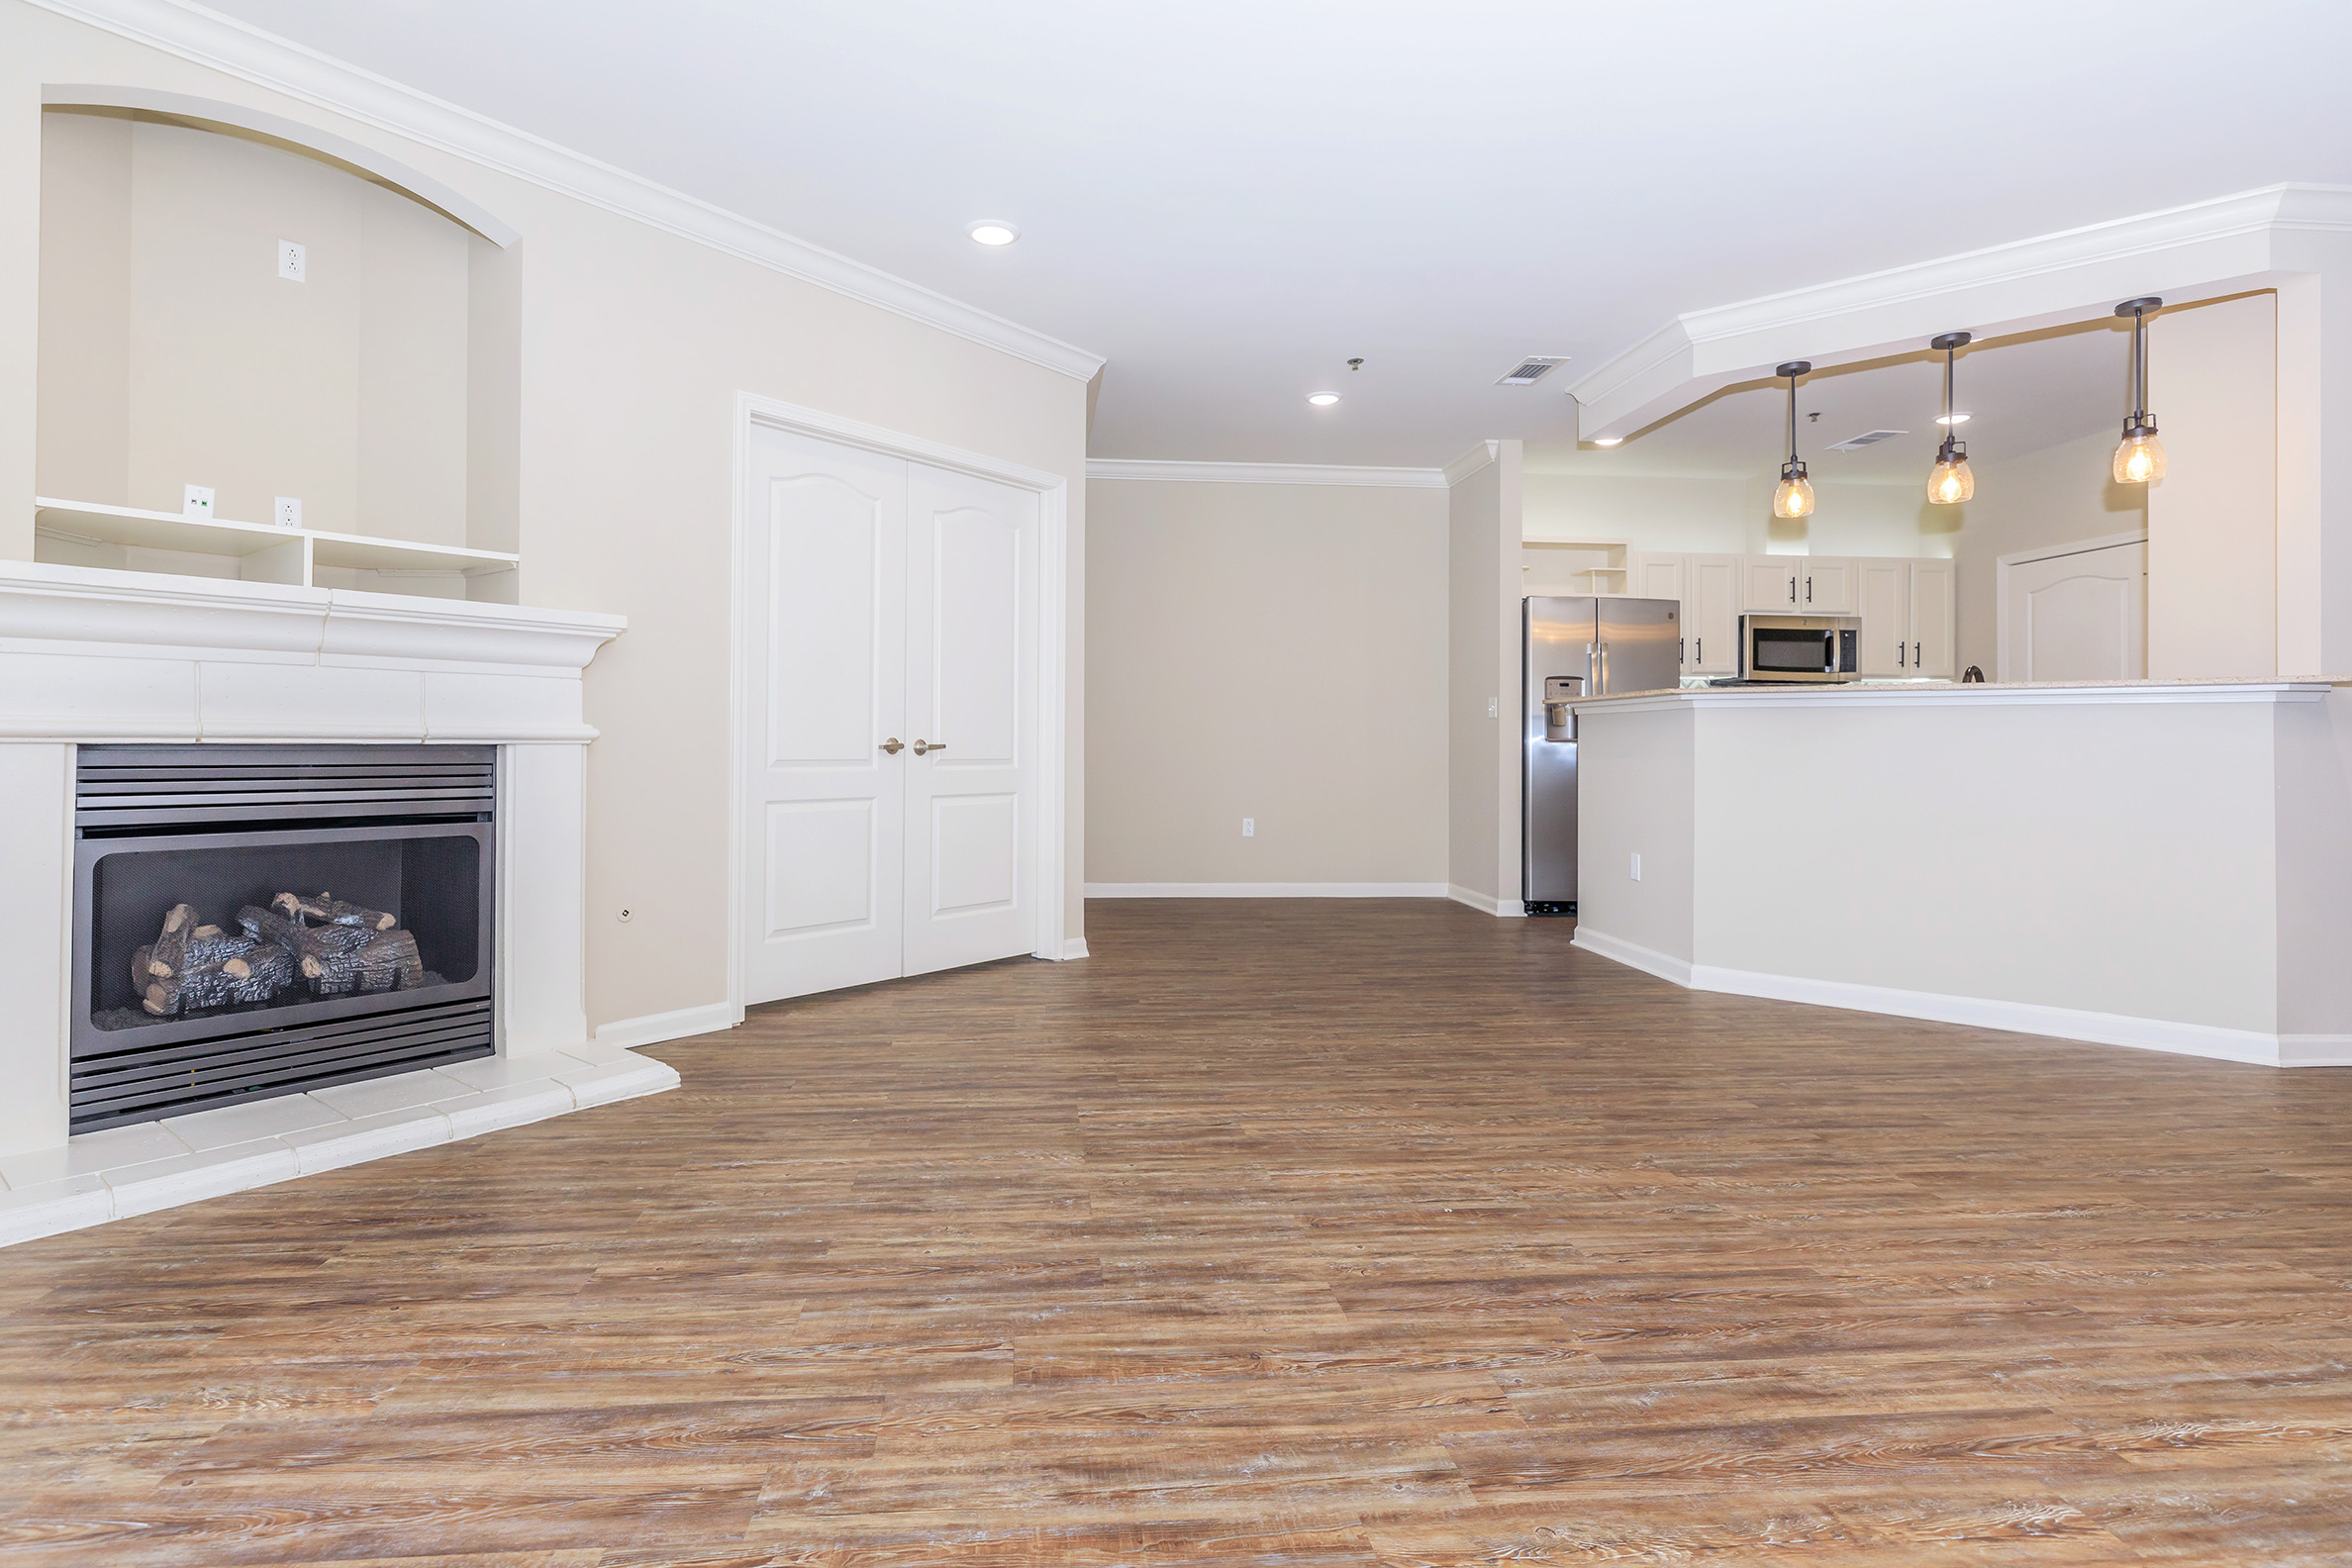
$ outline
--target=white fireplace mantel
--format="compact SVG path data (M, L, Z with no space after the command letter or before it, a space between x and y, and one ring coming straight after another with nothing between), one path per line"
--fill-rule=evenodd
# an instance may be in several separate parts
M75 746L103 742L454 742L498 744L501 792L496 902L497 1031L502 1083L551 1081L598 1059L585 1018L585 749L597 733L583 721L582 672L600 647L627 629L620 616L20 562L0 562L0 1161L67 1145L68 1025ZM444 1127L470 1125L442 1113Z

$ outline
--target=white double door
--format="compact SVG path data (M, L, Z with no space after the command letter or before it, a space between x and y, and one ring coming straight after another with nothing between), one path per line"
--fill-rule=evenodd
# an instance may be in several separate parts
M1030 952L1034 939L1035 572L1040 502L1034 492L870 450L761 428L754 435L746 572L752 588L746 743L745 1002L756 1003Z

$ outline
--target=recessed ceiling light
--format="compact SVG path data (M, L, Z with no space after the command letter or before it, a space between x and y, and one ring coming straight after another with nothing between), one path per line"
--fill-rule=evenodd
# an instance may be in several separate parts
M1968 422L1971 416L1967 413L1961 412L1956 412L1946 416L1938 416L1935 421L1940 425L1950 426Z
M1319 407L1327 407L1336 404L1340 399L1338 393L1327 391L1322 391L1309 395L1307 401L1312 405Z
M1618 446L1625 439L1621 437L1612 437L1610 438L1598 438L1593 441L1592 444L1599 447L1608 448Z
M967 233L970 239L980 245L991 246L1002 246L1014 243L1019 237L1019 231L1013 224L1000 220L980 220L968 226Z

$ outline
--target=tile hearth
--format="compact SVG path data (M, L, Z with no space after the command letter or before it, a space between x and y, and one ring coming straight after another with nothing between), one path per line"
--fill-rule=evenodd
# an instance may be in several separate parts
M488 1057L388 1077L349 1083L77 1135L64 1145L0 1157L0 1246L484 1133L676 1087L679 1075L664 1063L629 1050L585 1043L528 1058Z

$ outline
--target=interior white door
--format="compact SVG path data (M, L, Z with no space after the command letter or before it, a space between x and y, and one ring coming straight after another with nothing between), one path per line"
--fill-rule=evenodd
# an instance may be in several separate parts
M907 486L907 723L913 732L906 756L905 973L916 974L1027 952L1032 945L1034 890L1034 607L1031 591L1040 506L1034 492L918 463L910 465Z
M744 565L757 607L748 617L745 863L742 872L745 1002L756 1003L900 975L906 761L881 747L904 738L907 632L906 462L876 453L760 428L752 451L753 506Z
M2135 541L2003 565L2001 586L2006 634L2001 662L2001 679L2013 681L2137 680L2145 676L2146 543Z

